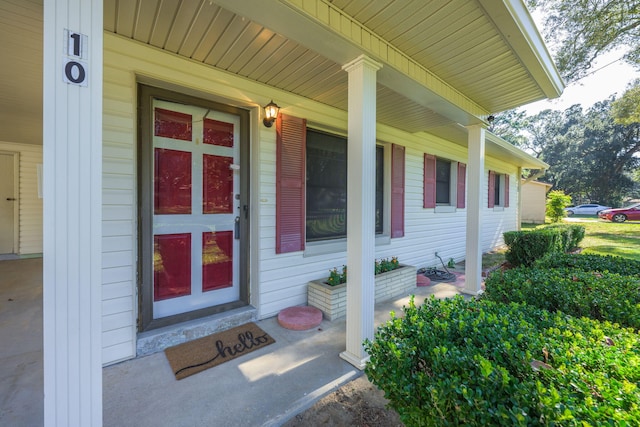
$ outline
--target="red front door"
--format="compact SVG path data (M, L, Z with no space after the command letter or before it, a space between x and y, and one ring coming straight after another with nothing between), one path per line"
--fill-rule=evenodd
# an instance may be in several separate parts
M239 300L239 269L240 243L237 227L240 215L240 150L239 146L240 116L200 107L154 99L152 103L152 124L153 176L152 180L153 202L153 268L153 320Z

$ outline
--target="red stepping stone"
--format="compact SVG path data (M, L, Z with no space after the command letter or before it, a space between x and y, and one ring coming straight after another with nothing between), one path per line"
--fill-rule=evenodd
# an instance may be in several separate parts
M416 283L418 287L422 287L431 285L431 280L427 277L422 274L418 274Z
M292 330L299 330L297 331L307 330L318 326L322 322L323 316L322 312L317 308L309 306L293 306L295 307L290 307L283 310L278 314L278 323L284 328Z

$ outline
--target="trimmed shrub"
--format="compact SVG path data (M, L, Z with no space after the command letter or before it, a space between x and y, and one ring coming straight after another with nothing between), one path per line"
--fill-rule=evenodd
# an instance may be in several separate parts
M538 268L556 268L563 267L576 268L585 271L594 271L616 273L622 275L629 275L640 276L640 261L633 260L617 256L589 254L553 254L536 261L534 266Z
M584 238L586 230L584 226L573 224L553 224L548 226L544 227L544 229L560 230L561 234L562 243L561 244L563 253L577 248L579 244Z
M385 392L385 396L407 426L447 426L470 425L512 426L560 425L640 425L640 337L632 331L606 322L601 323L587 319L577 319L519 304L501 304L486 300L465 300L460 297L440 301L432 297L419 307L415 306L412 299L402 318L394 316L376 331L374 341L365 341L365 347L371 358L364 371L371 381Z
M616 322L624 326L640 329L640 282L637 277L621 275L607 272L585 271L574 268L536 268L520 267L502 272L495 272L487 278L482 298L498 302L508 303L510 302L523 303L554 312L558 310L573 316Z
M536 260L547 254L560 251L560 233L552 230L539 229L530 231L513 231L504 233L504 241L509 248L505 254L505 259L514 266L525 265L529 266Z
M514 266L521 266L519 265L531 266L534 261L548 254L560 252L561 253L566 252L576 247L584 237L585 231L584 226L559 224L528 231L510 231L503 234L505 243L509 248L505 255L506 260Z

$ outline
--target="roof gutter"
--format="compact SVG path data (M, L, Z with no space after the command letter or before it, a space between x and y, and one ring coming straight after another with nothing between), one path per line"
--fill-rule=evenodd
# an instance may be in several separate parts
M563 92L565 85L545 44L539 32L533 19L522 0L504 0L500 1L490 0L478 0L481 5L496 27L530 73L548 99L558 98Z

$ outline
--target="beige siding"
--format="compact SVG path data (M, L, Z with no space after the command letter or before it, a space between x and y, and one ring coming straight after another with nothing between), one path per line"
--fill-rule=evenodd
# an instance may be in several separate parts
M522 183L522 222L539 223L545 223L546 197L546 193L552 185L534 181L532 181Z
M275 189L276 155L275 127L265 129L254 109L272 99L283 107L283 113L306 118L309 126L346 134L347 117L345 112L215 70L155 49L108 34L105 37L103 163L103 360L106 364L133 357L135 352L137 306L136 293L136 184L136 79L193 94L252 109L252 146L251 245L251 304L257 307L261 318L270 317L287 307L306 303L308 281L325 277L331 268L342 266L346 261L346 246L320 254L311 250L286 254L275 254ZM412 134L378 124L378 142L385 144L397 143L406 146L405 216L405 238L379 239L376 248L376 258L398 256L401 262L419 267L441 265L434 252L438 253L446 263L451 257L460 262L465 256L466 209L455 209L447 213L423 208L423 154L427 153L467 163L466 148L424 133ZM502 229L515 228L517 202L515 182L516 167L510 169L499 162L487 158L487 166L511 174L511 207L500 212L491 212L491 219L485 225L486 248L500 241ZM487 226L499 228L497 233L486 233Z
M136 158L136 107L135 82L130 71L121 69L121 62L110 60L110 53L106 50L104 64L103 137L103 233L102 280L103 286L102 297L103 363L107 364L130 358L135 356L135 336L136 300L135 279L136 194L135 162Z
M43 165L42 145L23 144L4 142L0 142L0 151L14 152L19 154L19 230L18 253L22 255L33 254L41 254L43 250L43 208L42 199L38 197L38 165Z

